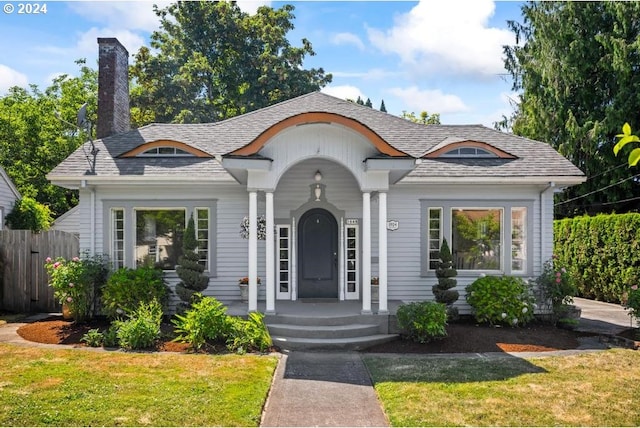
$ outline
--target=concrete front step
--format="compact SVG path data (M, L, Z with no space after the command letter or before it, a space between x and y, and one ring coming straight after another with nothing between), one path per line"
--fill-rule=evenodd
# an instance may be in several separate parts
M361 350L379 344L388 342L396 339L399 335L391 334L378 334L369 336L342 338L325 338L321 339L315 338L285 337L272 335L273 344L283 350Z
M336 325L316 325L312 326L306 325L282 324L267 324L269 331L272 336L280 336L292 338L327 339L354 338L375 335L380 333L380 326L376 324L358 324Z
M352 324L367 324L386 325L389 319L388 314L382 315L375 314L365 315L358 314L346 315L314 315L286 314L278 314L276 315L265 315L265 322L268 324L290 324L312 326L322 325L327 326L332 326Z

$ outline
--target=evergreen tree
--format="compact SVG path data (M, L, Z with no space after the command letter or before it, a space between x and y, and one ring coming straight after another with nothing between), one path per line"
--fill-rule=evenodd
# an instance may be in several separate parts
M443 240L439 253L440 260L435 272L439 283L432 287L432 291L438 303L444 303L447 307L448 313L450 318L457 318L457 309L452 306L454 302L458 300L459 296L458 291L452 289L458 284L455 278L457 275L457 270L453 267L452 256L446 239Z
M183 238L183 254L179 259L179 266L176 267L176 271L181 281L176 286L176 293L184 303L180 303L181 309L186 309L192 302L192 298L194 293L200 292L207 288L209 279L206 275L203 274L205 268L199 262L199 255L197 251L197 242L195 234L195 223L192 215L189 220Z
M371 98L367 98L367 100L364 105L370 108L372 108L372 103L370 99Z
M380 109L378 109L382 112L386 112L385 113L387 112L384 100L381 101Z
M359 95L356 101L356 104L360 105L364 105L364 103L360 96Z

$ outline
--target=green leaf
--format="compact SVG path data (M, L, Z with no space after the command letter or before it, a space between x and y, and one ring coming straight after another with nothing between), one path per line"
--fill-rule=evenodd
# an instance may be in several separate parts
M625 135L625 136L621 138L619 142L614 146L613 150L615 155L617 156L618 152L627 144L633 142L640 142L640 138L638 136L634 135Z
M628 158L629 166L632 167L637 165L640 160L640 148L635 148L630 154Z

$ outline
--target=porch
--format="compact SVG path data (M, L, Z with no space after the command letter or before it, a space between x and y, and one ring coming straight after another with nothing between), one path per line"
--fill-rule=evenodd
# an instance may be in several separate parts
M266 314L265 320L274 344L284 350L358 350L396 339L399 333L395 315L403 301L388 301L388 311L380 314L378 303L372 303L372 314L362 314L362 303L358 301L339 301L335 299L302 299L297 301L277 301L276 314ZM234 301L227 304L228 315L247 316L247 302ZM266 302L258 301L258 312L266 313Z

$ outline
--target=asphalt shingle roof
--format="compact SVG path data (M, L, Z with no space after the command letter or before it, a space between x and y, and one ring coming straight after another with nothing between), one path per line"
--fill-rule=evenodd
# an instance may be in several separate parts
M450 176L470 177L487 176L583 176L582 172L547 144L501 132L479 125L424 125L411 122L405 119L318 92L314 92L262 109L216 123L198 124L151 124L138 129L108 137L94 142L98 151L95 170L96 176L150 176L169 175L173 176L201 174L229 176L214 156L228 154L250 143L267 129L290 117L305 113L318 112L334 113L357 121L366 126L395 148L413 157L420 158L437 146L450 142L471 140L488 144L517 157L517 159L424 159L420 165L410 173L409 177ZM155 158L151 157L123 158L117 157L143 144L159 140L175 140L209 153L213 158ZM59 179L83 176L88 168L88 164L82 149L78 149L52 171L49 175Z

